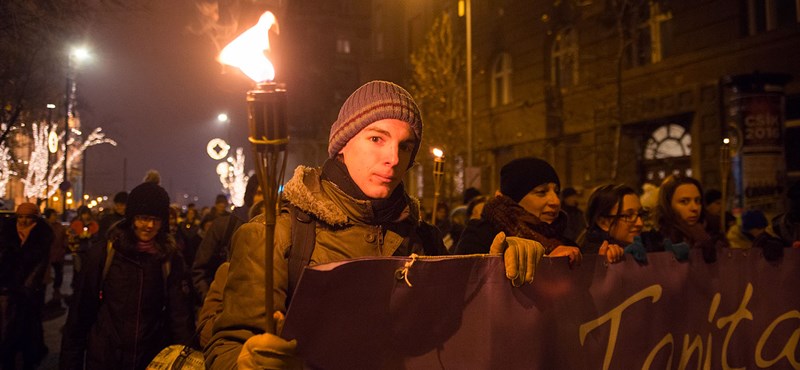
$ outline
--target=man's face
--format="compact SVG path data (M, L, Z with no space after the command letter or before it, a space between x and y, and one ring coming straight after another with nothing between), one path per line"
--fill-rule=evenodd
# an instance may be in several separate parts
M25 213L26 214L17 214L17 225L20 227L24 228L29 227L35 223L36 221L37 216L33 214L29 214Z
M351 177L366 196L378 199L388 198L400 182L408 169L417 139L409 124L398 119L384 119L372 123L363 129L347 143L341 151L346 166Z

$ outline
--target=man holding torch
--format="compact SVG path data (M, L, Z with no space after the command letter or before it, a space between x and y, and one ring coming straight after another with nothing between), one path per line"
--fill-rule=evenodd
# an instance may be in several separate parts
M274 305L271 310L265 307L265 279L268 272L265 266L265 223L262 215L241 227L233 236L229 275L224 289L222 310L214 325L213 338L205 350L207 367L214 369L297 368L303 363L295 354L296 340L288 341L272 333L279 333L294 288L291 281L293 261L292 249L305 247L292 244L296 237L291 230L300 222L312 222L315 226L309 264L319 264L353 258L376 256L441 255L447 254L437 230L419 218L419 201L406 194L402 180L413 163L422 139L422 119L418 108L412 97L405 89L391 82L373 81L360 87L346 100L330 130L328 152L329 158L321 168L299 166L284 188L274 234L274 267L272 272ZM497 238L490 249L494 253L505 253L506 275L519 284L532 281L534 269L545 249L537 242L515 238ZM278 327L264 329L265 315L273 315Z

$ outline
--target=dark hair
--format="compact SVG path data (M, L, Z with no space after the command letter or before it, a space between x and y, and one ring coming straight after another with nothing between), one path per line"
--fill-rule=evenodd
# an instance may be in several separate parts
M462 204L466 204L470 203L470 201L479 196L481 196L481 191L474 187L470 187L464 190Z
M45 218L48 218L53 214L58 212L55 209L51 208L46 208L43 213L43 214Z
M77 215L79 216L86 213L90 214L91 217L91 211L87 206L83 205L77 209Z
M600 218L610 215L614 207L616 207L615 214L619 214L622 210L624 197L627 195L637 195L636 191L632 188L623 184L606 184L595 189L589 198L585 217L587 222L587 228L589 229L598 227L598 223ZM617 222L617 219L613 219L612 225Z
M127 203L128 197L128 193L124 191L123 191L116 193L113 199L113 203L117 204L118 203Z
M466 215L467 219L470 219L473 211L476 206L480 204L485 203L488 201L488 197L483 195L480 195L475 197L471 200L467 206L466 211Z
M664 179L659 188L658 201L655 210L655 217L657 228L666 237L675 238L675 233L679 232L685 236L689 235L679 217L672 208L671 202L677 188L681 185L690 184L696 187L701 198L700 201L703 205L703 188L699 181L691 177L680 175L671 175ZM698 222L702 223L705 218L705 211L701 206L700 216ZM675 242L679 240L671 240Z
M704 206L707 206L716 201L721 199L721 192L718 190L714 189L710 189L705 192L704 197Z
M253 206L254 197L259 186L258 177L254 174L248 178L246 185L244 196L244 202L245 206L249 207Z

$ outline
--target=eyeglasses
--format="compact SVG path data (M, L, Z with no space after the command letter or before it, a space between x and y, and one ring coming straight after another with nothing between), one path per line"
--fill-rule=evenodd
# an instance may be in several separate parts
M640 218L643 220L648 217L649 213L644 210L639 210L641 211L614 215L606 215L605 217L621 219L622 220L629 223L634 223Z
M134 217L134 221L141 223L150 223L152 222L154 224L163 222L161 221L163 220L159 217L146 215L138 215Z

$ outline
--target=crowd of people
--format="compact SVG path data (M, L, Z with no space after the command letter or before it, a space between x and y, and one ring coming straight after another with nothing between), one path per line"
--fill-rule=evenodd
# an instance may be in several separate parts
M299 368L303 362L295 353L297 341L280 337L282 323L302 267L357 257L502 253L507 279L516 287L533 282L536 265L544 257L566 257L573 266L581 263L583 255L596 254L612 264L631 258L646 264L648 253L666 251L685 261L691 249L700 249L705 263L714 263L722 248L760 248L768 261L780 260L785 247L800 248L800 183L789 188L787 212L770 220L759 210L744 210L738 218L721 212L719 191L705 191L697 179L674 174L642 194L626 184L604 184L585 194L563 184L553 166L541 158L529 157L514 159L500 169L500 188L490 195L469 187L459 204L437 203L435 216L425 214L419 201L407 194L402 181L420 148L423 131L422 117L411 95L399 85L375 80L360 87L346 100L330 130L328 158L320 168L299 166L284 186L274 234L273 271L264 266L266 232L261 189L254 175L248 182L242 207L232 208L224 195L218 196L212 207L172 207L167 192L160 186L157 174L151 173L133 190L116 194L112 206L99 215L82 206L68 225L62 225L55 210L29 203L19 204L13 217L1 221L0 232L0 369L35 368L48 351L42 337L42 312L49 307L69 307L60 350L61 369L144 369L159 351L172 343L204 349L207 368ZM61 292L66 261L71 261L74 273L69 292ZM274 306L267 307L265 278L272 273ZM45 297L46 284L52 284L52 297ZM587 194L585 212L578 206Z

